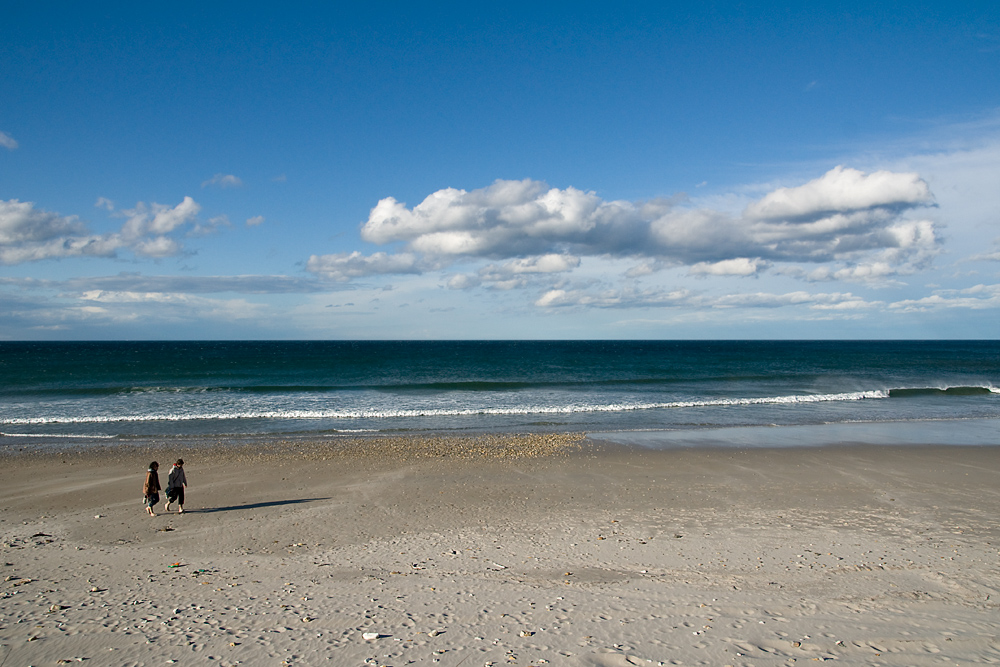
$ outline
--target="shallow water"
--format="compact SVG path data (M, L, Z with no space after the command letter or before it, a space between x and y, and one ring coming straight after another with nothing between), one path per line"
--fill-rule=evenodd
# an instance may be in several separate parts
M640 431L592 432L587 435L594 440L654 449L699 448L775 448L868 445L907 446L1000 446L1000 423L992 419L854 423L811 425L739 427L668 431Z

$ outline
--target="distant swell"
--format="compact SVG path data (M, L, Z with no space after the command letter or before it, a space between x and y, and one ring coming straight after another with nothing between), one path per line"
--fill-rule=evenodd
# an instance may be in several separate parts
M140 386L54 387L19 389L15 391L0 386L0 394L11 394L23 396L94 396L99 397L108 396L154 394L191 394L236 393L262 395L272 394L327 393L364 391L400 392L461 392L468 393L511 392L547 388L577 388L599 386L615 387L622 386L651 386L675 384L679 380L658 378L625 378L627 379L537 381L480 381L394 382L359 384L332 384L228 385L179 386L159 385Z
M642 410L704 407L815 403L889 398L889 394L883 390L821 395L803 395L734 399L717 399L652 403L617 403L593 405L533 406L502 408L479 407L460 409L410 409L369 411L309 410L255 411L224 413L157 414L137 415L62 417L47 417L0 419L0 424L64 424L130 422L256 419L303 420L332 419L377 419L489 415L494 416L625 412Z
M289 385L209 386L116 386L94 387L56 387L11 391L0 386L0 394L52 397L67 396L107 396L157 394L175 395L192 394L250 394L254 395L315 394L367 391L390 392L451 392L471 394L497 392L511 392L548 388L591 388L597 386L617 387L670 385L678 381L664 378L631 378L623 379L576 381L486 381L323 385ZM998 387L973 385L945 387L901 387L888 390L888 396L896 398L930 395L985 395L1000 392ZM785 397L748 400L754 403L785 402ZM821 396L817 400L843 400L844 394L836 394L834 399L825 399ZM705 405L725 405L729 402L715 403L703 403ZM809 401L814 397L797 397ZM658 405L655 407L671 407L671 405Z

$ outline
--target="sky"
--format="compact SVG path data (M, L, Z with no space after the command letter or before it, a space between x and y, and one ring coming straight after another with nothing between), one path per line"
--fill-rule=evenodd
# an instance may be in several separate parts
M361 3L59 3L6 0L0 54L0 340L333 339L884 339L995 338L1000 320L1000 2L814 3Z

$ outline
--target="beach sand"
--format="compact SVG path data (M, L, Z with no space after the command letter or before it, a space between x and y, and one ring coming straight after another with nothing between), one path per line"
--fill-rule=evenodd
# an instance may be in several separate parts
M0 574L0 665L244 665L796 665L834 660L857 665L958 665L1000 662L1000 449L993 447L851 447L655 451L603 445L572 436L494 437L475 439L388 439L274 442L256 454L252 443L159 449L144 446L45 454L26 452L4 456L0 470ZM184 456L189 483L186 514L145 515L139 499L146 463L159 460L162 484L175 457Z

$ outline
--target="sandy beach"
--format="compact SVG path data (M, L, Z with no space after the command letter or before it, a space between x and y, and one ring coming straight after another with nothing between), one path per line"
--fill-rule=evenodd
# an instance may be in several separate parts
M789 665L831 661L862 665L954 665L1000 663L1000 448L846 446L768 449L628 449L568 435L434 439L317 440L252 444L108 448L85 452L7 454L0 469L0 573L0 665L276 665ZM176 456L185 458L188 481L186 512L147 516L139 502L146 463L159 460L161 483Z

